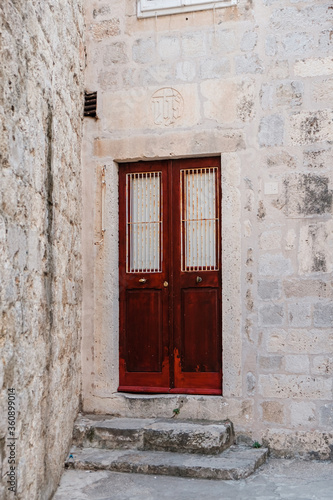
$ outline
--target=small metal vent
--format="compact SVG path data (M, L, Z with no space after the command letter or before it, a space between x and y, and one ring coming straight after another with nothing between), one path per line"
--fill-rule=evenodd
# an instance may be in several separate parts
M92 117L96 117L97 101L97 92L87 92L86 90L85 94L84 109L84 116Z

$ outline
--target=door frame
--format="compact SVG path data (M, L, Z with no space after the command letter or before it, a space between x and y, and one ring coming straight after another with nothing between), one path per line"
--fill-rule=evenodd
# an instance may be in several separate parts
M146 137L148 146L144 146L140 136L124 141L114 138L107 139L107 148L100 151L93 160L89 155L84 156L83 183L84 196L82 234L83 284L82 348L82 397L84 412L109 413L113 411L123 415L141 416L141 406L132 404L132 399L140 399L140 395L118 392L119 382L119 267L118 186L119 168L125 163L143 160L192 158L194 150L196 157L216 156L221 158L222 210L222 271L223 285L222 289L223 305L222 311L223 327L223 398L208 396L207 404L211 409L206 408L206 396L187 396L192 409L199 418L207 418L203 415L219 415L223 409L220 405L228 404L228 417L241 410L242 402L248 397L243 390L244 373L251 369L243 358L243 334L245 326L242 319L242 309L245 307L242 292L248 286L242 263L245 250L251 246L251 237L247 233L242 236L242 208L241 173L244 154L242 150L233 150L221 151L225 144L225 133L215 129L204 135L205 140L194 142L193 133L188 134L177 130L157 138L151 134ZM172 414L177 395L158 394L145 397L151 400L152 410L163 417L168 406ZM104 221L106 230L101 245L102 170L104 166L106 187ZM249 325L246 331L247 342L254 343L256 319ZM151 153L150 144L154 144L154 154ZM246 272L254 271L249 267Z

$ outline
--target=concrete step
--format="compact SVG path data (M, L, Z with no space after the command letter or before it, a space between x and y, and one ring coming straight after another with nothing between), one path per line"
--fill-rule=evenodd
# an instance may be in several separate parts
M130 449L209 454L217 454L228 448L234 442L233 428L230 422L183 421L176 419L149 419L127 418L112 418L105 416L80 416L74 426L74 445L84 447L107 449Z
M120 472L175 476L206 479L236 480L244 478L250 475L261 465L265 462L268 453L267 449L246 448L241 446L231 446L229 449L218 455L197 455L193 454L155 451L112 450L104 449L72 447L70 459L65 463L67 468L90 470L107 470Z

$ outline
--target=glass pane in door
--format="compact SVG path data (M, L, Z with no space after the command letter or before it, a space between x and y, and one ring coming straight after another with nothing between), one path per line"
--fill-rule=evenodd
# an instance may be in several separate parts
M201 169L193 169L181 170L181 239L182 271L211 270L218 270L218 255L219 253L218 242L219 213L217 192L217 168L203 168Z
M126 212L126 233L127 273L147 272L161 272L162 255L161 255L162 221L161 186L161 172L148 172L146 173L135 173L127 174L126 179L126 191L127 195Z

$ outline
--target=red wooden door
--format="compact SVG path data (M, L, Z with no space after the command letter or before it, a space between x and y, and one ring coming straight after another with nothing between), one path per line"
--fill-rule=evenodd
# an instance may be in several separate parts
M222 382L221 310L220 207L220 166L218 158L196 159L133 163L120 166L120 380L119 391L136 392L207 394L221 394Z

